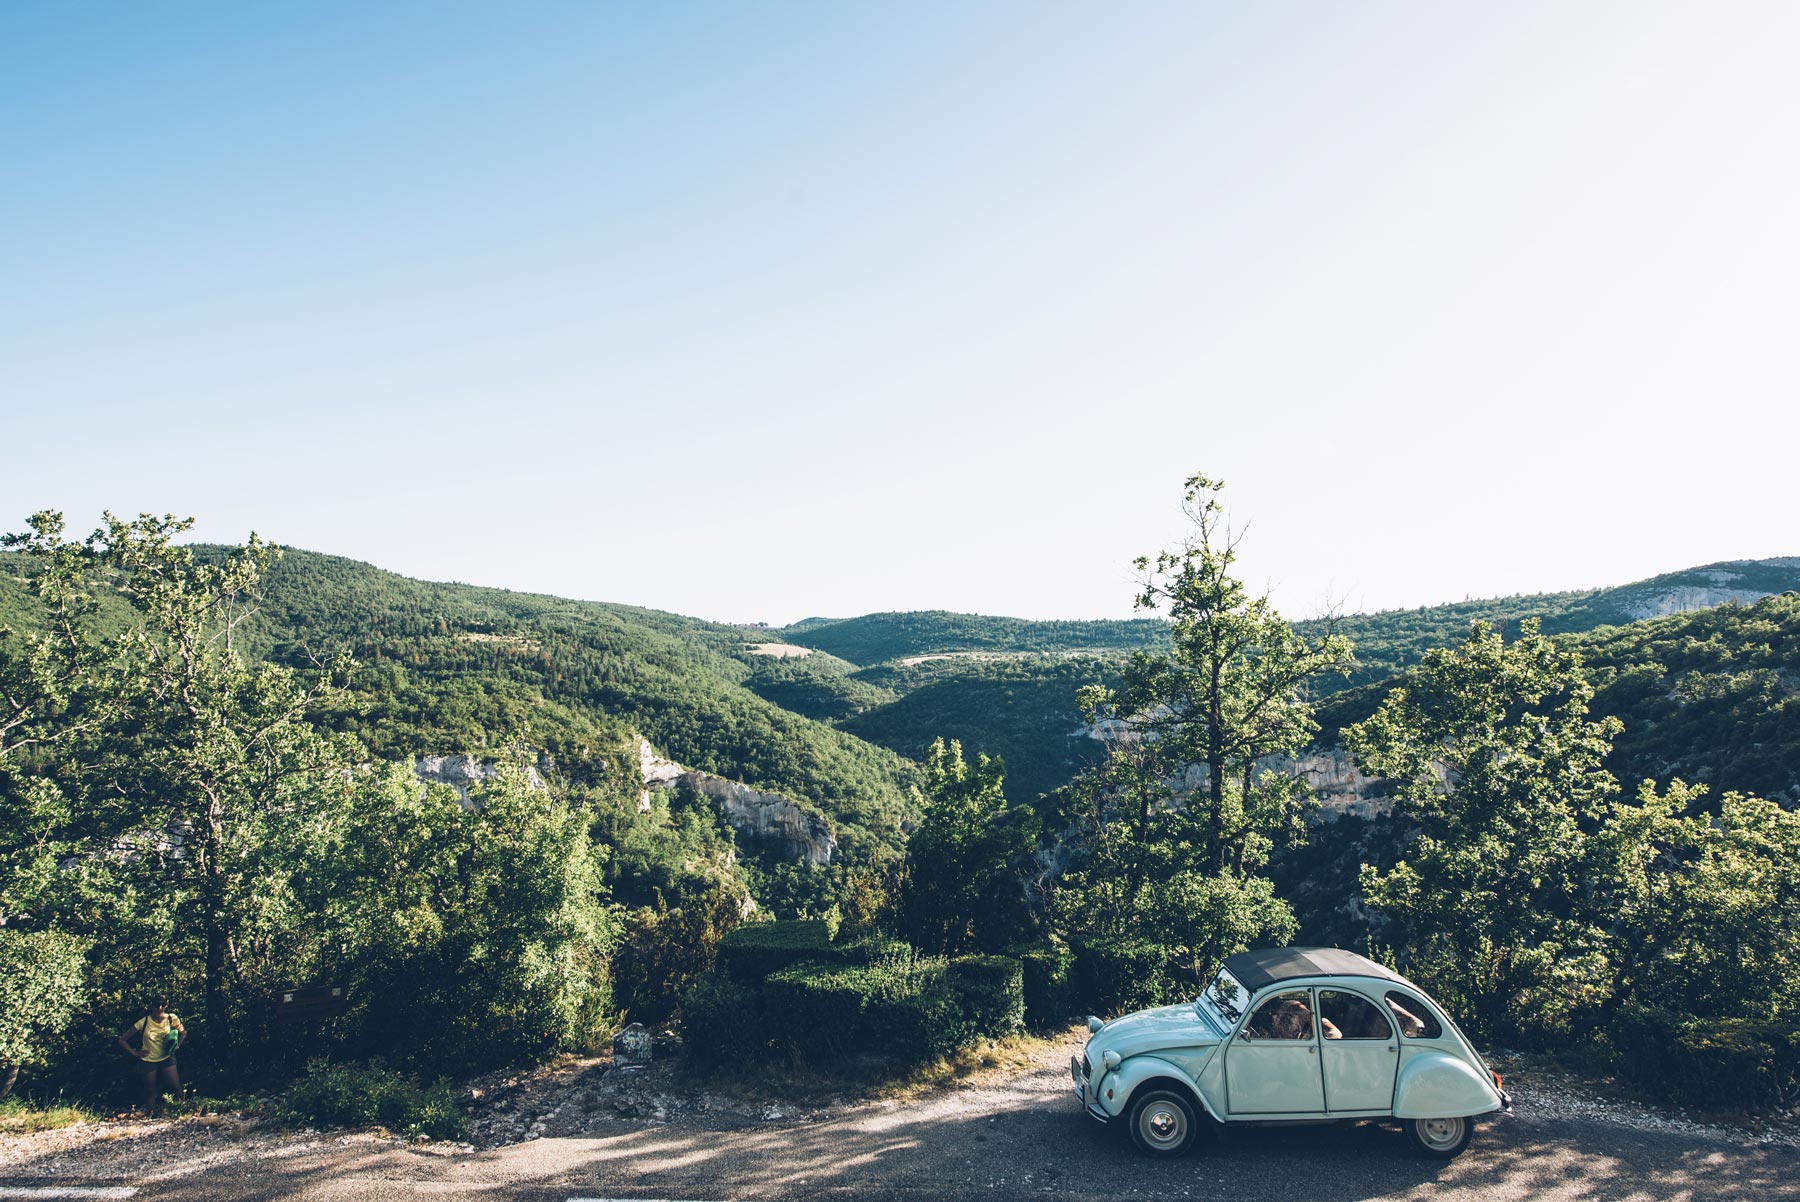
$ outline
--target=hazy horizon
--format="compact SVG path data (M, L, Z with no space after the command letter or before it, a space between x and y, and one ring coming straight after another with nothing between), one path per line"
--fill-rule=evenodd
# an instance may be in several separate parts
M608 601L739 622L924 609L1034 617L1132 617L1132 560L1178 538L1181 480L1196 471L1224 479L1245 539L1241 574L1293 618L1614 585L1703 564L1794 552L1800 253L1800 74L1790 68L1800 9L1790 5L1220 6L924 3L884 9L811 4L139 6L18 3L0 10L0 529L54 506L85 531L104 508L192 514L209 542L262 535L413 576Z

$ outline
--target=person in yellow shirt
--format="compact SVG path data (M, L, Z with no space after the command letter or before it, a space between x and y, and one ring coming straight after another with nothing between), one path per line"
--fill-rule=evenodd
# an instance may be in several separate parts
M137 1066L142 1078L145 1111L153 1115L160 1112L163 1093L172 1093L179 1099L180 1085L175 1049L186 1040L187 1032L179 1016L169 1011L167 998L159 997L155 1001L150 1013L119 1033L118 1044L139 1061ZM138 1046L131 1046L134 1036Z

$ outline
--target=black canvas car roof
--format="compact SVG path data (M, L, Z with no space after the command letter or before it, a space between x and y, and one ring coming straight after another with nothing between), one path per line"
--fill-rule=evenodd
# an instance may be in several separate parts
M1404 981L1398 974L1358 954L1335 948L1292 947L1246 951L1229 957L1223 965L1251 994L1279 981L1316 976L1358 976Z

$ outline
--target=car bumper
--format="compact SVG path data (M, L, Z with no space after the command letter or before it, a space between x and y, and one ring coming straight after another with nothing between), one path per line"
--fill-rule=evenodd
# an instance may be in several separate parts
M1089 1101L1087 1094L1088 1080L1083 1071L1082 1056L1072 1056L1070 1067L1074 1087L1073 1091L1078 1102L1089 1116L1102 1124L1110 1122L1112 1116L1095 1103Z

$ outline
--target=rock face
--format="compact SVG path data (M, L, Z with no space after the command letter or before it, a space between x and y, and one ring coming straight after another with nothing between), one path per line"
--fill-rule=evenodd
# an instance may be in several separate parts
M825 821L780 794L759 791L735 781L688 768L658 756L647 740L639 739L639 764L643 785L638 802L639 813L650 810L652 790L670 789L683 785L718 802L725 817L735 831L772 843L788 857L820 865L829 864L838 844Z
M1625 607L1630 616L1636 619L1662 617L1711 607L1731 602L1749 604L1771 594L1764 590L1692 585L1665 588L1631 601ZM1725 572L1709 572L1708 575L1717 581L1719 577L1733 575Z
M460 804L466 809L475 808L470 796L471 790L478 789L499 772L499 761L492 759L482 759L467 754L422 756L415 761L415 774L421 782L421 788L432 783L448 785L456 792ZM538 766L527 766L529 787L534 791L548 787ZM540 755L540 766L545 765L548 757Z

